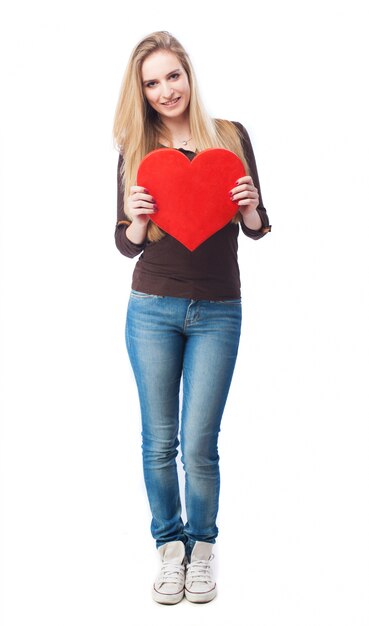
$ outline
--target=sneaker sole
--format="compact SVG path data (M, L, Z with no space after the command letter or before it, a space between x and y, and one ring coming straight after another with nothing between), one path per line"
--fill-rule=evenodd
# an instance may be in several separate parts
M158 592L153 586L152 592L152 596L155 601L161 604L168 604L170 605L175 604L179 602L183 599L185 593L184 589L180 592L176 594L165 594Z
M217 593L217 590L215 586L213 589L207 592L199 592L197 593L191 592L186 589L185 590L185 596L188 601L195 603L204 603L209 602L214 599Z

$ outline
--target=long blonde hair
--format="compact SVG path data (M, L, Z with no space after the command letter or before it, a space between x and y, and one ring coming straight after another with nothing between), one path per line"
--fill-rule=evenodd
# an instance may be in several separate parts
M165 50L174 53L187 73L190 88L189 119L191 135L195 145L199 151L209 148L223 147L237 154L248 172L248 165L244 155L238 130L231 121L211 118L206 111L202 103L194 71L188 54L176 38L167 31L156 31L141 40L132 51L123 78L114 118L113 135L115 146L124 157L121 172L121 184L124 191L124 209L128 219L132 219L126 206L131 186L136 184L137 169L143 157L149 152L159 147L159 138L164 138L171 148L173 146L171 138L159 115L149 104L143 92L141 71L143 62L150 54L159 50ZM166 234L150 220L147 235L148 241L158 241ZM240 212L231 220L237 223L240 219Z

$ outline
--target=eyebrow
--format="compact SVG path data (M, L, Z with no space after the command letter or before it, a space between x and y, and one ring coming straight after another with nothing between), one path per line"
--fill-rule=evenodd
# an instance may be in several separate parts
M180 68L177 68L169 72L166 76L167 77L176 72L180 71ZM156 80L158 79L148 79L144 81L143 80L143 84L151 82Z

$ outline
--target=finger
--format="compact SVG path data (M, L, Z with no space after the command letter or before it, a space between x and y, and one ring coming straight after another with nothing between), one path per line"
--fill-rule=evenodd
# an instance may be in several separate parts
M245 183L252 184L252 178L250 175L246 175L248 176L241 177L235 181L235 184L238 185Z
M141 193L139 192L134 192L136 193L132 194L132 200L136 201L139 200L143 200L151 202L156 202L154 197L148 194Z
M258 194L257 190L255 191L243 191L239 193L234 194L232 198L232 200L239 200L247 198L256 199L258 198Z
M148 193L149 193L147 189L144 187L135 185L130 187L131 193L139 192Z
M157 209L152 209L138 208L134 208L136 209L132 209L132 215L140 215L149 214L153 214L157 212Z
M154 205L150 202L145 201L141 200L133 200L132 205L133 203L133 209L137 209L141 207L144 208L153 209L151 208L156 208L156 207L155 203Z
M254 187L254 185L250 183L246 184L247 183L240 185L230 190L229 194L232 196L233 195L242 191L247 191L245 190L252 191L257 191L256 187Z
M249 199L245 199L238 201L238 206L246 206L253 203L256 205L255 209L258 205L258 203L255 199L251 198L247 198Z

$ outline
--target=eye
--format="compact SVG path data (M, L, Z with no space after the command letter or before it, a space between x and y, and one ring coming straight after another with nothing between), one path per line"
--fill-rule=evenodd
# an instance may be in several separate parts
M181 75L179 73L175 73L171 75L171 78L175 78L176 77L177 78Z
M147 83L146 83L145 87L150 87L155 84L155 81L151 81Z

